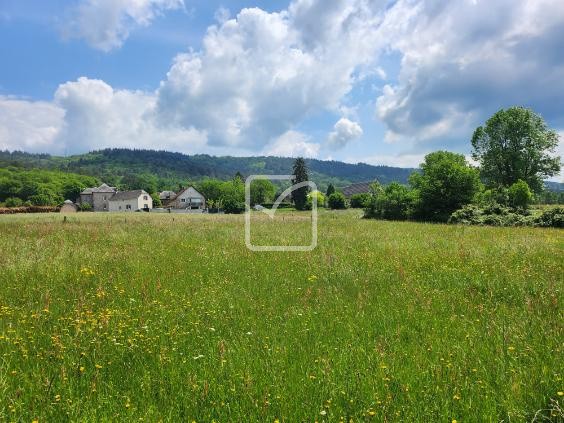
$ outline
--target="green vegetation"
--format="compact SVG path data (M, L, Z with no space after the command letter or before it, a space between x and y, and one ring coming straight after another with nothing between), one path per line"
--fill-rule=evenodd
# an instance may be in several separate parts
M319 246L310 253L252 253L244 247L243 216L222 215L80 214L63 221L60 215L0 216L0 420L13 421L276 421L284 422L305 421L505 421L558 420L556 401L562 406L563 379L562 232L552 229L469 227L358 219L358 210L338 213L322 211L319 218ZM284 220L273 220L259 212L252 221L273 240L281 235L309 233L309 220L301 213L284 211Z
M121 189L143 189L150 193L166 190L178 191L180 185L200 182L206 178L214 178L222 180L231 180L238 171L244 178L253 174L287 174L292 167L294 159L278 157L217 157L206 155L188 155L163 151L116 149L106 149L85 154L66 157L51 156L46 154L34 154L0 151L0 167L14 166L26 169L37 168L89 175ZM374 166L362 163L352 164L335 161L324 161L312 159L304 159L310 173L310 179L315 181L320 190L324 191L329 184L343 187L355 182L362 182L378 179L382 184L394 181L405 182L413 169L407 169L384 166Z
M344 195L340 192L335 192L330 195L329 196L327 200L328 206L331 209L339 210L340 209L345 209L347 208L346 199Z
M350 207L353 208L367 208L370 202L370 194L368 193L360 193L358 194L353 194L350 199Z
M50 171L38 169L27 170L15 167L8 167L6 168L0 168L0 203L4 202L7 207L16 207L22 205L49 206L61 204L65 199L76 200L80 193L85 187L98 185L98 180L92 177L56 171Z
M292 183L296 185L302 183L309 181L309 171L305 162L304 158L298 157L294 162L292 170L293 179ZM309 186L303 186L292 191L292 200L297 210L305 210L307 207L307 195L309 191Z
M533 191L540 192L544 189L543 179L552 176L557 175L560 170L560 157L553 157L558 144L558 134L548 127L540 115L535 114L532 110L521 107L513 107L506 110L501 110L494 114L486 123L484 127L477 128L472 138L473 154L474 159L480 162L481 175L490 187L508 187L520 180L524 180Z

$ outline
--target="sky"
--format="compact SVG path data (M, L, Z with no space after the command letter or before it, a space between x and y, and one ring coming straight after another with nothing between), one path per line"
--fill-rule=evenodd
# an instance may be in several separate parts
M443 149L470 155L472 132L497 110L515 105L531 107L562 135L558 155L564 152L564 3L560 0L264 0L0 0L0 149L67 155L110 147L160 149L190 154L302 156L408 167L419 165L427 152Z

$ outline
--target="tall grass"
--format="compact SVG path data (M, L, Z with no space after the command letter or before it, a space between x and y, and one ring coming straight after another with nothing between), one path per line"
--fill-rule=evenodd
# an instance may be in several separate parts
M363 220L353 213L322 212L319 219L319 247L310 253L255 253L245 249L243 216L118 214L80 214L63 221L61 215L0 216L0 421L112 420L117 421L340 421L513 421L557 419L563 400L563 329L564 231L546 229L465 227ZM298 213L287 213L282 221L255 216L253 224L260 241L281 241L285 233L309 241L309 220Z

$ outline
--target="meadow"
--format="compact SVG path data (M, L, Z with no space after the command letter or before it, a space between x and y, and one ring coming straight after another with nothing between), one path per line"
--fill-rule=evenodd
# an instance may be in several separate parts
M564 232L558 229L470 227L361 219L356 211L337 212L319 212L319 245L313 252L250 252L244 245L244 216L222 215L114 214L77 214L64 219L58 214L0 216L0 421L267 421L376 421L475 422L562 421L564 400L563 331ZM274 221L259 213L252 218L260 242L283 241L286 235L309 243L309 219L298 212L284 212Z

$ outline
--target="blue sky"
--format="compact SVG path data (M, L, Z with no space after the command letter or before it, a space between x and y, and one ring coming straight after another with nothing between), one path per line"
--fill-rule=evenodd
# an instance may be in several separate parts
M377 164L416 166L427 152L443 149L469 154L471 132L499 108L521 104L538 110L552 127L564 135L564 5L558 0L459 0L455 2L432 0L321 0L264 1L165 0L0 0L0 149L70 154L108 147L133 147L221 155L295 155Z

